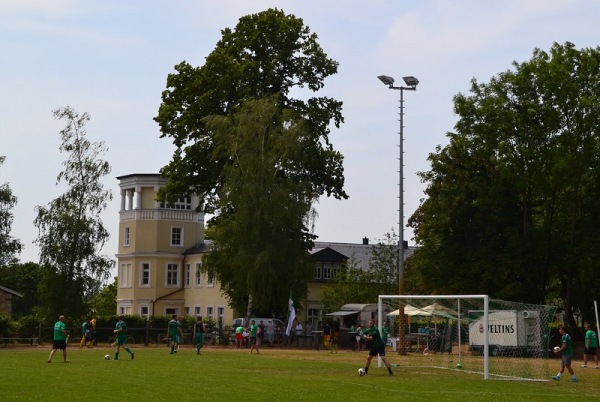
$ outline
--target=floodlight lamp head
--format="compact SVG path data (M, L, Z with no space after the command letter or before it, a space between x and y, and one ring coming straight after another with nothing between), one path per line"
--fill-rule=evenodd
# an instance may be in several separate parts
M390 87L394 85L395 79L392 77L384 75L381 75L377 77L380 81L386 85L390 86Z
M414 88L418 85L419 81L418 79L413 76L405 76L407 77L403 77L403 79L406 84L407 85Z

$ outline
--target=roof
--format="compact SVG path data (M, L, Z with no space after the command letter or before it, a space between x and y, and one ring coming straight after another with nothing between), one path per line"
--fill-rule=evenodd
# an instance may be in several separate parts
M347 243L325 242L315 242L313 250L320 249L329 248L343 255L349 259L354 258L360 267L364 269L368 268L371 255L371 248L374 245L366 244Z
M205 241L197 243L193 246L190 248L186 249L183 253L183 255L197 254L201 254L207 252L207 250L211 247L213 242L210 240L205 240Z
M322 249L329 248L343 255L349 259L355 259L359 267L363 269L368 269L371 257L371 249L379 244L350 243L330 242L314 242L314 248L309 252L312 254L316 253ZM405 251L405 259L412 255L416 247L410 245ZM397 248L394 244L389 246Z
M8 288L4 287L0 285L0 290L18 297L23 297L23 295L19 293Z
M342 306L340 310L342 311L351 310L355 310L362 311L366 309L371 308L378 309L378 304L346 304Z

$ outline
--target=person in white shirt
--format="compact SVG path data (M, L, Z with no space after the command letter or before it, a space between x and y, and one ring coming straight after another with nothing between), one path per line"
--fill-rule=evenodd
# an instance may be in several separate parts
M298 321L298 324L296 326L296 335L298 336L302 335L303 327L300 321Z

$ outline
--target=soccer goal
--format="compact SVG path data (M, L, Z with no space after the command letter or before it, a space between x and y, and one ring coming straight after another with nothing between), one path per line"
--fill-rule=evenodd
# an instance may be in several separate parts
M551 376L548 357L550 346L550 324L554 319L555 307L493 299L485 295L380 295L378 301L378 322L383 323L387 321L391 329L388 338L388 357L400 367L422 368L434 368L482 374L485 379L528 380L548 380ZM397 358L392 351L398 352Z

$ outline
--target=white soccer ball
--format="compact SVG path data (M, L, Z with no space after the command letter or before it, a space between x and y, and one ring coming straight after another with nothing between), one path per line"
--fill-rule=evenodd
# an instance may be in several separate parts
M110 360L110 355L108 354L107 353L104 357L105 360Z
M553 349L554 352L557 353L559 352L561 348L557 346L556 345Z
M367 373L366 372L363 368L359 368L358 370L358 374L359 376L363 376Z

